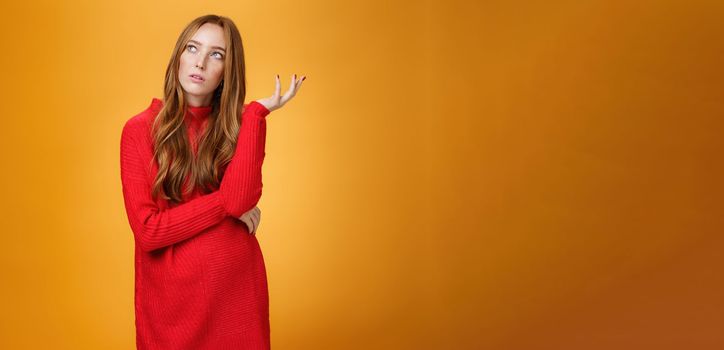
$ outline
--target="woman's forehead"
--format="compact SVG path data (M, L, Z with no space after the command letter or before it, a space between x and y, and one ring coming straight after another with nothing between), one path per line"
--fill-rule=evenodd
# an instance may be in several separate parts
M194 34L189 41L194 41L199 45L212 47L214 48L225 49L225 40L223 31L221 27L217 25L209 23L206 23L199 28Z

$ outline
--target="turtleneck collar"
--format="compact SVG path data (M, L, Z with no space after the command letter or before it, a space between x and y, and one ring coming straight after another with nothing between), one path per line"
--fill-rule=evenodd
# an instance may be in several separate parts
M214 107L210 105L208 106L188 106L187 109L187 115L191 116L193 119L197 120L201 120L205 119L209 115L213 108Z
M186 118L195 121L201 121L205 120L207 116L212 112L213 106L212 105L206 106L192 106L188 105L186 111L186 115L185 113ZM158 112L163 105L163 101L159 99L154 97L151 105L157 109Z

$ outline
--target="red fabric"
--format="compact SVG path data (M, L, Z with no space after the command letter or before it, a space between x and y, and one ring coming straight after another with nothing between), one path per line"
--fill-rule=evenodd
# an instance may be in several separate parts
M127 121L122 131L120 157L122 186L126 211L135 242L135 307L136 343L138 349L270 349L267 277L263 257L257 240L238 217L256 205L262 194L262 164L265 156L266 116L271 112L255 100L244 107L234 156L227 166L218 190L202 195L196 188L181 204L171 205L165 200L152 198L150 189L159 167L153 159L151 124L163 105L161 100L153 98L150 106ZM188 107L184 121L195 153L195 137L202 132L212 108L206 107Z

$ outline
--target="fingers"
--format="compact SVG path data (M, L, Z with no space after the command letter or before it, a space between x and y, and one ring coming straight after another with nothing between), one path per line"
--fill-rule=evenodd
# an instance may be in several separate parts
M238 219L244 223L247 227L249 233L254 235L257 229L260 218L260 209L257 207L255 207L240 216Z
M299 88L306 77L307 76L302 76L302 78L297 80L296 84L295 85L295 95L297 90L298 92Z
M257 225L252 217L253 216L247 216L243 221L246 225L249 233L252 234L254 234L256 230Z
M290 87L291 96L295 96L299 88L306 77L306 76L300 77L302 78L297 78L296 74L295 74L290 86Z
M281 85L279 76L277 73L276 78L275 87L275 91L273 97L276 99L278 99L281 89Z
M291 79L289 88L287 92L288 94L291 90L291 92L294 92L296 84L296 74L293 74Z
M295 83L295 74L293 74L291 78L290 85L289 89L288 89L282 97L280 102L282 106L283 105L293 96Z
M301 85L301 83L306 77L306 76L300 79L295 75L297 74L293 74L291 78L290 84L289 88L282 97L280 103L282 105L283 105L294 96L296 95L296 93Z
M253 223L249 220L248 216L246 217L241 217L240 220L246 225L249 232L252 232L254 228Z
M261 212L259 208L257 206L256 209L256 213L255 218L256 216L256 222L254 232L255 234L260 224L260 220Z
M255 233L256 229L258 226L258 217L255 216L257 215L250 215L250 219L252 223L253 227L253 229L249 232L251 233Z

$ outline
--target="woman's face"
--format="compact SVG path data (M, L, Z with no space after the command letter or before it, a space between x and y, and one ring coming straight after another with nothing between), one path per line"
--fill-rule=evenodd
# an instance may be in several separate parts
M211 102L213 94L223 77L226 45L222 28L218 25L210 23L204 23L197 31L188 42L180 58L179 74L178 79L185 93L186 100L190 106L208 106Z

